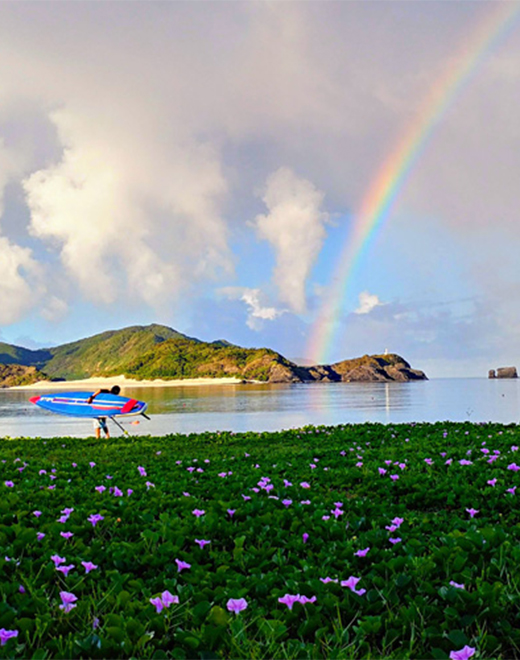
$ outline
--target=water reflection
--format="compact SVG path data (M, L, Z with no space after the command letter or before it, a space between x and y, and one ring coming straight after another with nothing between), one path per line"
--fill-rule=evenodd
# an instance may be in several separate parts
M277 430L308 425L330 425L371 421L386 423L421 421L481 421L516 422L520 405L520 380L456 379L439 379L431 381L404 383L335 383L276 385L238 385L185 387L125 388L124 395L148 401L151 421L142 420L139 425L129 425L133 418L127 418L126 427L132 434L161 435L174 432L186 433L217 430L249 431ZM29 403L30 391L0 390L0 436L50 437L54 435L67 435L86 437L92 434L91 421L53 415Z

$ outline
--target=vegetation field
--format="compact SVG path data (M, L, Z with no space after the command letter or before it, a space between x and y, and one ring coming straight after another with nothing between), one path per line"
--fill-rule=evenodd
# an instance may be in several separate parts
M520 429L516 426L441 423L387 426L376 424L313 428L261 434L212 433L189 436L123 438L101 441L66 438L1 440L0 452L0 657L47 658L449 658L520 658L520 464Z

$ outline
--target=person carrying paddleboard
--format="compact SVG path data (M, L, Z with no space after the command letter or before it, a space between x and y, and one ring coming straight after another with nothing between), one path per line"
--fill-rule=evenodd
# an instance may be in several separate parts
M96 439L100 439L101 435L101 431L103 431L107 439L111 437L109 431L106 417L96 417L93 421ZM120 388L117 384L110 389L111 390L102 388L93 393L87 400L87 404L91 404L94 399L101 393L110 393L118 396L120 392Z

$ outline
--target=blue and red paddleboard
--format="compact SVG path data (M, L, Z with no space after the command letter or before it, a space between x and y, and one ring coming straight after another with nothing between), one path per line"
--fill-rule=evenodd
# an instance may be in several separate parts
M77 392L62 392L31 397L30 401L42 408L55 413L78 417L93 418L144 414L147 408L147 404L141 401L109 393L99 393L90 404L88 400L92 392L79 391Z

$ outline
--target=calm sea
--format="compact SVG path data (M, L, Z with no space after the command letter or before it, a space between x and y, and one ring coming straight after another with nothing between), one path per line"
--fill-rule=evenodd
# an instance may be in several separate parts
M331 425L371 421L385 423L412 422L459 421L516 423L520 418L520 380L492 380L476 378L472 379L439 379L408 383L331 383L284 385L236 385L196 387L126 388L123 394L149 402L150 421L142 420L137 424L131 424L132 418L125 418L124 426L132 434L164 435L170 433L189 433L207 431L270 431L313 425ZM0 437L44 437L63 436L86 437L92 434L92 422L55 415L39 409L27 400L35 392L0 390ZM114 436L122 432L112 425Z

